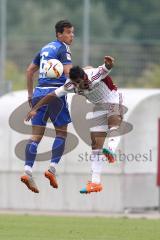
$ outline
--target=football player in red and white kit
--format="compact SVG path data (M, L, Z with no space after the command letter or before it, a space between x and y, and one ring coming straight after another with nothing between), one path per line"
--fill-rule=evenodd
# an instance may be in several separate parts
M108 158L109 162L114 162L114 137L109 139L108 145L108 149L103 150L104 142L108 132L116 129L120 126L122 119L121 110L121 94L117 91L117 87L113 84L112 80L108 75L110 71L114 64L114 59L110 56L105 56L103 65L96 68L89 68L83 69L78 66L72 67L69 74L69 78L66 82L66 84L58 88L53 92L49 94L40 100L31 110L26 117L27 121L31 119L36 113L39 108L44 105L53 100L54 97L60 97L73 92L77 94L82 95L89 101L95 105L94 109L92 113L92 118L95 119L95 126L90 128L91 139L92 143L92 152L91 157L92 167L92 177L85 187L80 190L80 193L86 193L97 192L102 190L102 186L100 177L104 160L104 152Z

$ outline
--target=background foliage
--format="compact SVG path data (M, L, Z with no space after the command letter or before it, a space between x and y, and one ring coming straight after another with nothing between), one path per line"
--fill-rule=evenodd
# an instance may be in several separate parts
M104 54L111 54L116 58L117 62L113 72L113 76L120 87L160 87L160 73L159 68L160 62L159 58L160 48L160 33L159 29L160 21L160 1L158 0L107 0L90 0L90 64L95 66L101 64ZM25 87L25 70L35 54L44 44L55 39L54 26L58 20L67 18L75 25L75 41L72 49L73 63L82 65L83 41L83 1L67 0L62 0L58 1L52 0L13 0L7 2L7 61L6 78L13 82L13 89L20 89Z

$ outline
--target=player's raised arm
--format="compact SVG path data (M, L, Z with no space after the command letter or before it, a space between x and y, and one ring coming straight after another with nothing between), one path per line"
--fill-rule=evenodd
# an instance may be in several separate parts
M114 61L115 61L113 57L109 56L105 56L104 59L104 64L95 69L94 74L92 76L91 80L93 84L95 84L105 78L110 72L114 65Z
M110 72L114 65L114 63L115 59L113 57L109 56L105 56L104 59L104 64L103 65L99 67L101 73L101 77L102 79L106 77Z

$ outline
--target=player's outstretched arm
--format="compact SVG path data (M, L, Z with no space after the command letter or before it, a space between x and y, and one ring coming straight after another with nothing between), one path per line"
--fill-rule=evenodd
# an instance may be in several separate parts
M31 111L29 111L25 118L25 121L28 121L36 115L38 109L44 105L48 104L51 100L52 101L54 97L57 97L57 95L53 92L49 94L44 97L33 107L32 107Z
M30 112L29 111L26 117L25 116L25 121L28 121L36 115L38 109L44 105L48 104L49 102L53 101L54 98L63 96L67 94L67 91L65 89L64 85L58 88L54 91L48 94L40 100L37 104L33 106Z

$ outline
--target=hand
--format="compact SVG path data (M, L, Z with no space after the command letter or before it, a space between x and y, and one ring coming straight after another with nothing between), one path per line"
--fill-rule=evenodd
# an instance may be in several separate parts
M28 113L25 118L25 121L29 121L31 119L36 115L37 111L36 110L32 110L29 112Z
M104 61L106 67L109 71L114 65L114 63L115 59L113 57L109 56L105 56Z
M30 107L31 109L32 107L32 97L28 97L28 103Z

